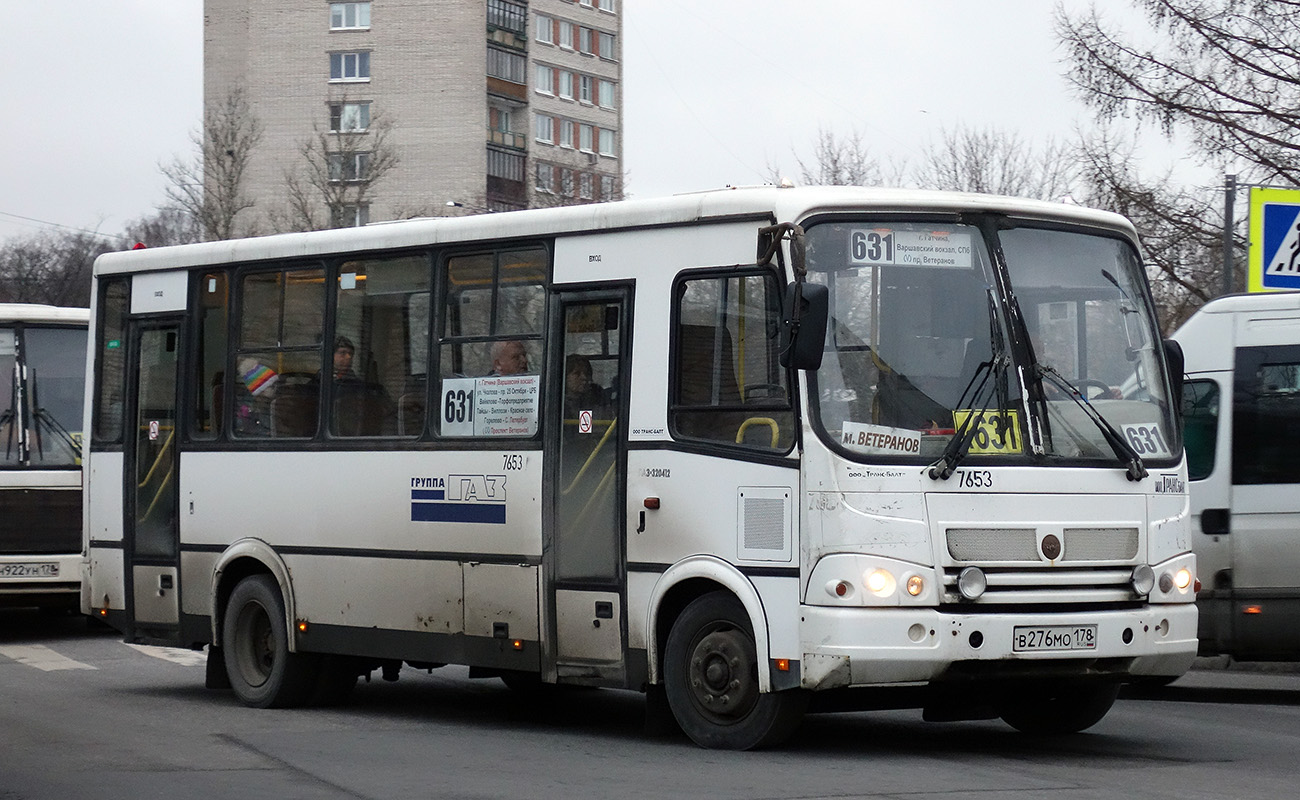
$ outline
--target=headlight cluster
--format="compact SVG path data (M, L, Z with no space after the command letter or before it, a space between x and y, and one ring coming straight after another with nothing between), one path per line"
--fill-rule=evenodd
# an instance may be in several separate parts
M1193 554L1184 554L1152 567L1141 565L1134 570L1132 581L1133 590L1137 595L1148 596L1152 602L1193 602L1199 586L1195 576L1195 562Z
M836 554L823 558L815 567L810 583L810 603L820 605L889 606L933 604L936 600L934 570L920 565L890 559L852 554ZM811 588L821 586L824 593L821 598L813 597Z

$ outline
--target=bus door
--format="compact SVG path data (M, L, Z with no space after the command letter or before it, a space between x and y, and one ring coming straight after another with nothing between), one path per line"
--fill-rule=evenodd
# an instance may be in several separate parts
M137 634L152 629L174 629L179 623L178 529L177 374L179 353L180 319L136 319L131 328L129 424L125 438L126 456L124 507L126 557L128 561L128 594L133 600L133 618Z
M563 377L551 414L560 422L549 426L547 451L558 456L550 462L548 475L553 510L545 561L549 635L558 680L619 682L625 678L626 621L625 560L626 408L627 365L630 353L629 290L560 292L552 317L561 328L552 338L550 374Z

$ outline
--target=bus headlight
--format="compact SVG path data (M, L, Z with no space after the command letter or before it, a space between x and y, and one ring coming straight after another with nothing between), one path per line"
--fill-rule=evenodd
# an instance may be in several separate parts
M864 585L870 593L880 598L890 597L896 591L896 581L892 573L884 569L879 568L866 572L864 578Z
M1174 585L1181 591L1185 591L1191 585L1193 578L1191 571L1185 567L1177 571L1174 575Z

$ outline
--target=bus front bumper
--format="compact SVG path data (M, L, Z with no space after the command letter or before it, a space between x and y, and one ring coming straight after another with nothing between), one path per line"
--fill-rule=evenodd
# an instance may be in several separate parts
M1183 675L1197 654L1197 612L1194 604L1154 605L1135 610L958 614L934 609L803 607L801 681L803 688L818 690L850 686L873 686L934 681L960 677L1003 678L1107 677L1118 680Z

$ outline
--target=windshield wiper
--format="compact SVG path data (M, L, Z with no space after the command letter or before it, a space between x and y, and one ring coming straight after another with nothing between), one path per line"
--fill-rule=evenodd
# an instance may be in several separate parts
M972 396L971 404L981 406L972 413L968 414L963 422L949 440L942 455L928 467L928 476L935 480L947 480L968 454L972 442L988 409L982 400L986 395L985 389L991 377L996 389L1004 380L1004 376L1010 360L1007 354L999 352L988 361L980 363L967 389L973 385L982 372L983 377ZM964 392L957 405L962 406L968 392Z
M1055 386L1069 396L1098 428L1120 462L1125 468L1128 479L1135 482L1144 479L1148 474L1141 458L1112 424L1098 412L1081 392L1055 369L1049 365L1039 363L1036 368L1040 377L1049 379Z

